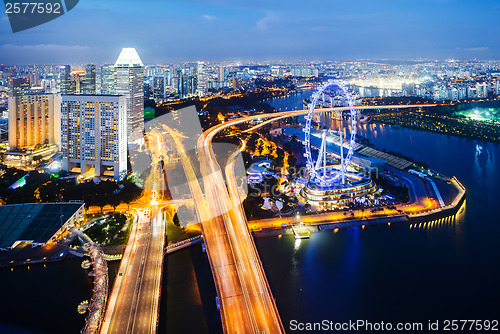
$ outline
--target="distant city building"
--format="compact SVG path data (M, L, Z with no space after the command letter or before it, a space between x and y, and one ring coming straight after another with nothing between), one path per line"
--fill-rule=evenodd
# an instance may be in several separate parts
M84 94L84 90L86 77L86 73L85 70L75 70L71 72L70 92L71 90L72 94Z
M40 84L43 89L45 93L56 93L56 90L57 84L55 79L42 79Z
M92 64L88 64L85 68L85 77L84 86L82 90L83 95L84 94L96 94L96 65Z
M283 78L284 72L282 67L280 66L272 66L271 69L271 75L274 77Z
M220 82L224 82L226 79L226 70L224 66L220 66L219 69L219 75L218 77Z
M126 97L114 95L63 95L61 109L61 141L63 160L63 169L71 172L83 174L85 173L111 177L116 181L123 179L126 175L127 169L127 150Z
M196 95L203 97L203 96L207 95L208 91L208 81L207 66L205 62L198 62L197 67L197 80L196 91Z
M196 91L197 84L195 76L191 75L184 69L180 70L178 70L177 89L178 94L181 99L189 97L194 95Z
M9 146L11 150L16 149L23 149L35 147L37 145L47 144L51 145L54 144L61 148L60 137L60 115L61 97L57 94L42 94L38 95L22 95L9 97L9 125L8 129L9 135Z
M158 75L153 77L153 99L158 100L163 100L165 97L165 76L161 75Z
M115 94L124 95L126 100L127 122L127 136L129 143L137 140L143 138L144 124L144 66L137 52L134 48L123 48L115 64Z
M28 78L22 78L20 79L10 79L9 86L9 95L11 96L27 94L29 93L31 85L30 84L30 79Z
M60 93L63 94L71 94L75 92L71 90L71 81L72 83L71 76L71 66L69 65L64 65L60 67L59 77L60 89Z
M105 65L101 67L100 82L100 89L101 89L100 93L104 95L114 95L115 93L115 70L113 65Z
M241 89L240 88L239 82L238 78L237 78L233 76L232 79L232 89L235 90Z
M294 67L293 69L292 67L291 74L292 76L305 77L310 77L312 76L317 77L319 74L319 70L313 67Z

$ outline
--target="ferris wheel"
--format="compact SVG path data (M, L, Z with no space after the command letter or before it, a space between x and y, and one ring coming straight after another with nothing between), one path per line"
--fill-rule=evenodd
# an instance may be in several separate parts
M303 129L305 136L304 147L305 145L305 151L304 155L308 161L306 165L311 174L311 180L322 186L331 186L343 178L350 163L354 151L356 134L357 120L357 112L353 105L352 97L348 90L348 88L339 81L335 80L330 80L321 85L312 96L312 100L308 108L308 113L305 117L306 123ZM336 172L330 174L326 173L326 163L324 160L324 166L323 173L320 173L320 167L321 151L318 159L318 163L314 164L311 152L310 138L312 117L316 107L319 98L323 96L325 92L333 90L331 88L336 88L341 91L344 97L351 115L351 128L349 140L349 145L347 153L344 159L343 155L342 142L341 145L341 168ZM325 136L323 135L322 149L325 149Z

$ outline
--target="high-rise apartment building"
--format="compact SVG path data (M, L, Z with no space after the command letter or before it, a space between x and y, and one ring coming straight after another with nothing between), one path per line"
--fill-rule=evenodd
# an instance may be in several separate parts
M114 95L115 93L114 83L115 77L115 70L113 65L105 65L101 67L100 80L100 89L101 89L100 93L104 95Z
M69 172L94 174L98 176L112 177L116 181L122 180L126 176L127 164L126 97L113 95L63 95L61 107L61 145L63 157L63 168Z
M61 97L57 94L36 94L31 95L21 95L9 97L9 125L8 129L9 137L9 146L11 150L18 149L32 148L40 144L54 144L60 147L60 113Z
M115 64L115 94L124 95L126 100L127 122L127 133L128 141L132 142L137 140L143 138L144 124L144 66L139 56L134 48L123 48Z

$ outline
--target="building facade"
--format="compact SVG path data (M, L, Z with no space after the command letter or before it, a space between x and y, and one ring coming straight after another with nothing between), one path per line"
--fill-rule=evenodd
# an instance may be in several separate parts
M64 65L60 67L59 77L60 91L61 94L71 94L75 92L73 90L72 92L71 81L72 83L71 76L71 66L69 65Z
M9 96L21 95L30 93L29 92L31 87L29 78L21 78L17 79L10 79L9 86Z
M197 76L196 95L197 95L201 97L206 96L208 92L208 83L207 64L204 62L198 62L197 65Z
M96 65L92 64L88 64L85 68L85 77L84 86L82 90L83 95L84 94L89 94L91 95L96 94Z
M54 144L61 148L60 135L60 118L61 96L57 94L28 94L9 97L9 126L8 130L9 134L9 146L11 150L20 149L32 148L38 145L47 144L51 145Z
M161 75L159 75L153 77L153 99L155 99L155 101L161 101L166 98L165 97L165 76Z
M129 142L133 142L143 138L144 124L144 66L139 56L134 48L123 48L114 66L115 72L115 94L125 96L126 101L127 121L127 136Z
M122 180L126 176L127 168L127 162L126 101L124 96L110 95L63 95L61 109L61 144L63 159L63 169L67 171L81 174L88 173L103 177L112 177L116 181Z
M114 66L112 65L106 65L101 67L100 80L100 93L104 95L114 95L115 93L114 83L115 77L115 73Z

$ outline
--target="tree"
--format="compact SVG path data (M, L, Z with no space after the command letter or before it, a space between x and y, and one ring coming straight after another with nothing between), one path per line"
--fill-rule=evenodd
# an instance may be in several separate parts
M129 210L130 206L130 203L135 200L141 195L142 191L142 189L138 187L135 183L126 181L123 188L119 194L122 202L126 203Z
M116 211L116 207L121 203L121 199L120 198L117 193L117 195L113 196L109 199L109 204L113 207L113 211Z

